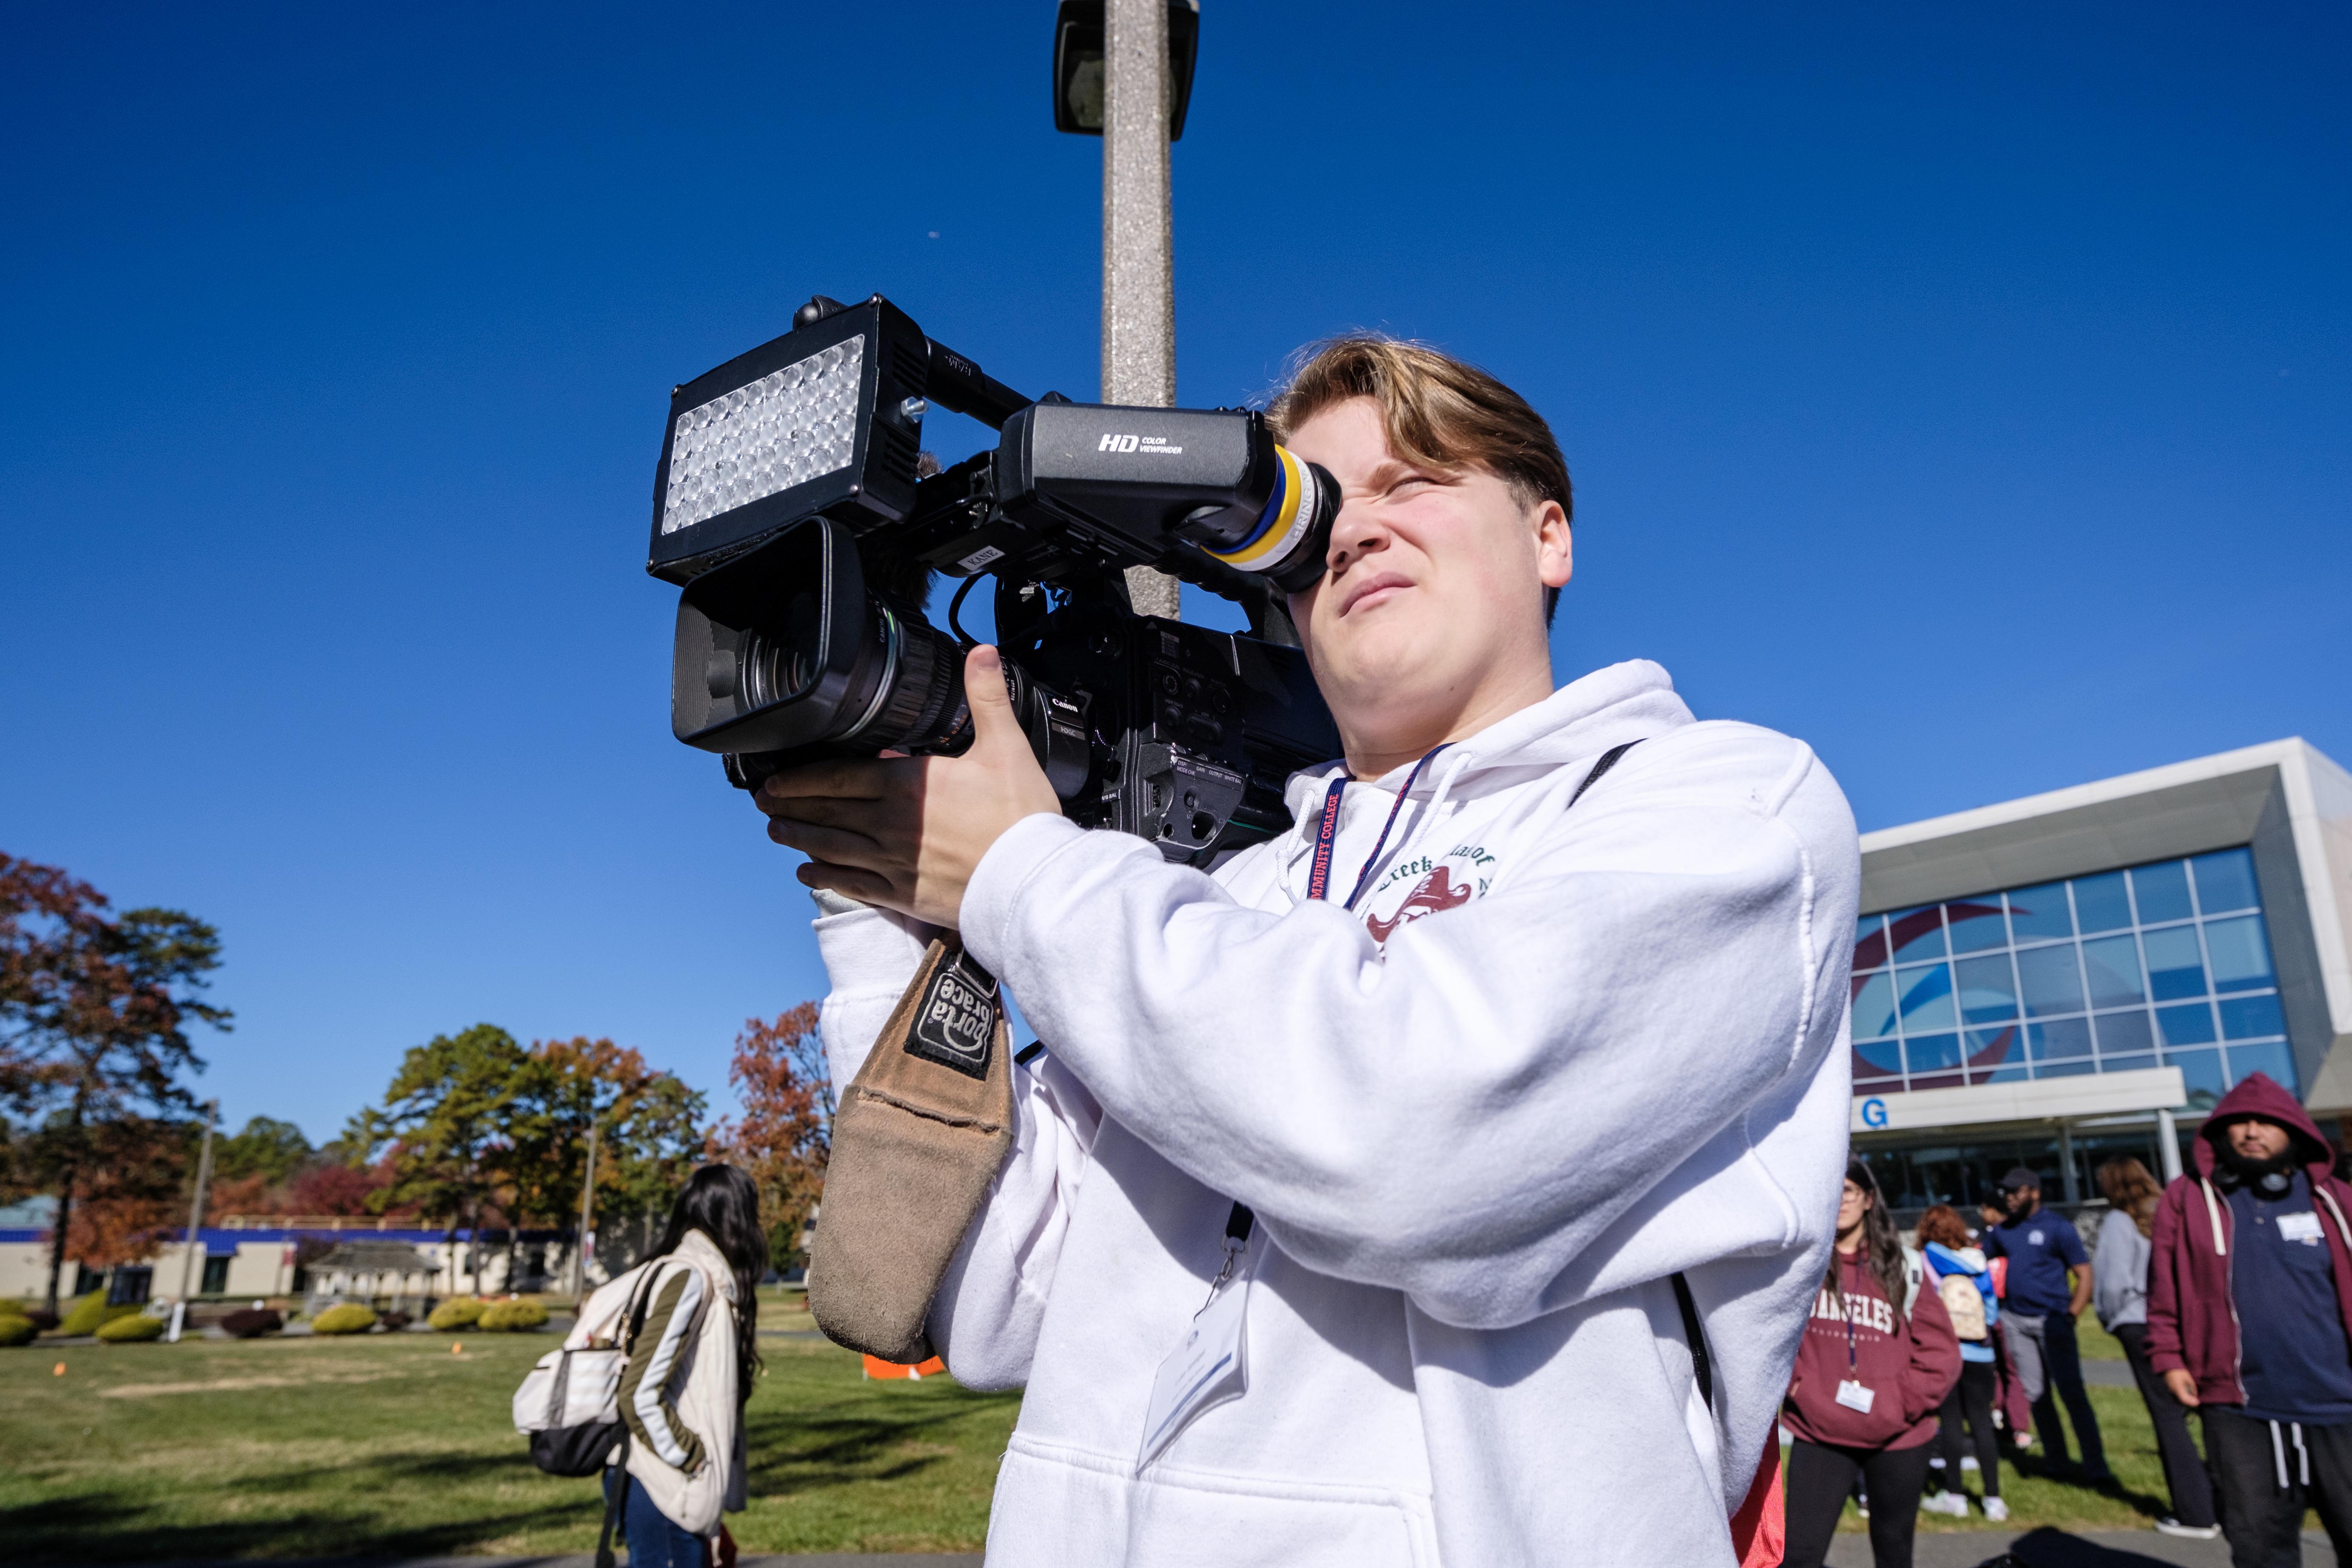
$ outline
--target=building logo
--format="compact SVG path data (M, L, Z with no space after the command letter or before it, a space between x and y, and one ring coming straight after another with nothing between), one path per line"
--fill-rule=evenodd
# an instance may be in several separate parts
M1873 1097L1864 1100L1859 1111L1865 1126L1876 1129L1888 1126L1889 1113L1884 1098Z

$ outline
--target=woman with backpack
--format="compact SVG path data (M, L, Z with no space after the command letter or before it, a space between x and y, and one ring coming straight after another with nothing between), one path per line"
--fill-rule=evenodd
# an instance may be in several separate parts
M618 1511L633 1568L731 1568L736 1550L719 1515L746 1507L744 1406L761 1363L756 1349L756 1287L767 1269L768 1249L752 1179L733 1166L711 1163L696 1171L673 1205L665 1233L650 1261L603 1288L583 1309L582 1324L610 1320L613 1339L628 1349L616 1399L625 1431L621 1460L605 1472L608 1521Z
M1850 1160L1841 1196L1832 1257L1800 1347L1782 1418L1796 1438L1787 1474L1787 1568L1822 1568L1856 1473L1864 1477L1870 1500L1869 1526L1875 1568L1910 1568L1916 1518L1939 1407L1959 1374L1958 1345L1939 1295L1922 1287L1926 1277L1917 1255L1903 1247L1870 1167L1859 1158Z
M2097 1184L2111 1207L2099 1227L2094 1273L2094 1304L2103 1325L2121 1342L2155 1429L2172 1510L2155 1523L2158 1532L2191 1539L2212 1539L2220 1534L2210 1478L2188 1427L2187 1412L2152 1367L2147 1342L2147 1289L2153 1222L2163 1189L2141 1162L2126 1155L2105 1161L2096 1172Z
M1963 1425L1967 1427L1979 1466L1987 1520L2006 1521L2008 1510L1999 1492L1999 1434L1991 1418L1998 1390L1998 1358L1990 1330L1999 1321L1999 1306L1989 1264L1981 1249L1972 1245L1968 1226L1957 1209L1939 1204L1923 1213L1916 1231L1928 1277L1933 1281L1958 1338L1961 1361L1959 1378L1941 1407L1937 1450L1943 1462L1943 1491L1921 1503L1926 1510L1967 1518L1968 1503L1961 1483Z

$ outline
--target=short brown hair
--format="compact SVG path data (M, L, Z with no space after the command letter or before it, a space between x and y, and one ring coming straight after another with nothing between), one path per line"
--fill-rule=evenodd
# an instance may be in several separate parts
M1970 1231L1962 1216L1950 1205L1939 1204L1930 1207L1923 1213L1916 1229L1919 1244L1938 1243L1956 1250L1970 1245Z
M1486 372L1427 345L1370 334L1349 334L1310 346L1267 411L1268 425L1284 441L1311 416L1355 397L1369 397L1378 404L1389 448L1401 459L1444 475L1479 468L1502 479L1523 508L1555 500L1572 522L1572 488L1564 457L1548 424L1525 399ZM1546 624L1557 606L1559 589L1545 589Z

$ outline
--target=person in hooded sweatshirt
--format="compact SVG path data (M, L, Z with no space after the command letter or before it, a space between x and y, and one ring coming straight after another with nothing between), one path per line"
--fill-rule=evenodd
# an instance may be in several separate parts
M2212 1109L2192 1149L2196 1170L2166 1186L2152 1226L2147 1312L2147 1359L2179 1403L2199 1411L2221 1528L2235 1568L2288 1568L2301 1561L2301 1523L2306 1508L2316 1510L2338 1562L2352 1562L2352 1231L2346 1221L2352 1191L2332 1174L2334 1153L2294 1097L2264 1074L2244 1078Z
M1288 781L1291 830L1199 871L1136 837L1067 821L1008 707L995 650L974 648L963 672L976 737L963 756L827 763L776 775L755 798L826 911L815 929L833 984L822 1021L836 1084L849 1083L939 927L1004 984L1044 1047L1015 1071L1013 1145L931 1306L928 1334L965 1384L1028 1389L998 1478L987 1547L991 1564L1718 1565L1735 1561L1728 1519L1762 1477L1777 1405L1826 1258L1851 1111L1846 991L1860 869L1850 808L1805 744L1748 724L1696 721L1656 664L1634 660L1555 687L1546 625L1571 567L1568 471L1544 419L1500 382L1427 348L1362 336L1324 345L1268 411L1278 437L1342 486L1322 576L1287 602L1346 754ZM1203 1342L1215 1347L1213 1402L1161 1375Z
M1836 1213L1835 1247L1818 1289L1788 1390L1781 1420L1795 1437L1786 1477L1787 1568L1822 1568L1856 1474L1863 1478L1869 1500L1869 1526L1874 1568L1911 1568L1915 1531L1940 1408L1960 1376L1960 1347L1937 1290L1923 1288L1926 1273L1902 1244L1868 1164L1858 1157L1849 1163Z

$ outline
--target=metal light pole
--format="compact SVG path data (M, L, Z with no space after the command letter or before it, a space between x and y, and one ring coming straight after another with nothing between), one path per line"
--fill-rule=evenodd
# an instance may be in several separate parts
M1104 0L1102 387L1106 403L1165 407L1175 402L1171 182L1171 81L1168 0ZM1126 573L1131 604L1139 613L1174 618L1180 610L1180 584L1175 577L1139 566Z
M191 1299L194 1264L200 1244L200 1231L211 1173L214 1131L218 1113L217 1099L205 1103L206 1117L187 1228L184 1237L184 1268L179 1295L173 1310L169 1334L170 1342L177 1342L184 1326L187 1306Z
M585 1266L593 1217L593 1194L596 1163L599 1127L593 1119L589 1131L586 1162L586 1172L582 1198L579 1228L575 1247L573 1289L576 1311L585 1294Z
M2168 1184L2180 1177L2182 1171L2176 1121L2170 1110L2160 1108L2156 1112L2158 1139L2158 1152L2162 1179Z

